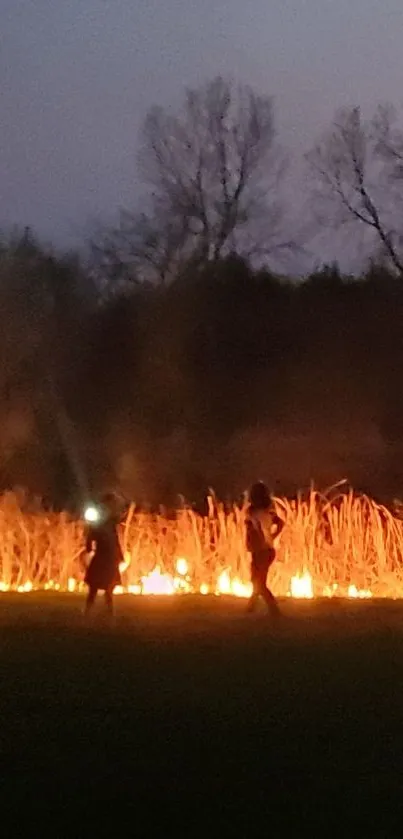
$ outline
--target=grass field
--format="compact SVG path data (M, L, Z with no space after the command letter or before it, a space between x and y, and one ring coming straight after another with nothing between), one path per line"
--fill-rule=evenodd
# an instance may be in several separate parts
M305 836L307 822L314 826L311 837L335 829L343 836L401 836L403 765L403 601L283 601L284 620L274 628L265 613L246 617L244 600L223 597L141 598L119 597L115 626L105 626L99 616L88 626L81 617L82 601L78 596L46 594L0 595L0 747L2 836L39 835L43 827L52 827L54 837L117 834L136 836L216 834L226 828L228 836L268 835L281 829L284 836Z

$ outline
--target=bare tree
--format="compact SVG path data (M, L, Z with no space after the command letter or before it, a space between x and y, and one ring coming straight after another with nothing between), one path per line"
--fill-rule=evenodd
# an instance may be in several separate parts
M375 150L377 155L384 163L388 182L392 184L398 183L399 185L403 184L403 132L401 128L396 125L397 115L393 106L389 104L379 105L372 122L372 137L375 143Z
M339 111L330 130L307 156L308 164L315 177L315 185L313 191L313 203L317 219L326 226L333 225L337 228L352 222L370 231L378 254L386 257L388 261L399 274L403 274L403 257L401 251L402 240L399 226L401 221L402 171L399 167L403 165L403 139L400 133L393 132L388 109L380 107L371 122L365 124L358 107Z
M104 252L114 270L126 270L128 264L136 276L153 276L162 281L185 264L203 265L234 251L243 256L264 259L273 254L292 249L294 242L280 238L283 225L283 208L279 190L286 163L285 155L276 142L272 100L245 86L237 87L219 76L197 90L187 90L183 109L177 116L160 107L153 107L146 117L141 134L139 165L147 190L142 213L121 213L119 226L106 237Z
M120 211L118 226L107 230L102 229L93 236L90 244L92 268L99 277L123 286L128 283L158 280L163 284L174 268L178 270L181 266L181 257L187 237L187 219L175 218L157 211L155 206L155 213Z

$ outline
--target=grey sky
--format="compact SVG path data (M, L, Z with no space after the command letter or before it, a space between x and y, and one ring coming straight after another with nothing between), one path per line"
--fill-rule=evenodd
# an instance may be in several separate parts
M32 225L40 235L59 244L71 244L94 219L110 219L119 207L135 204L137 192L135 154L138 129L148 107L155 103L174 106L180 102L184 85L195 85L219 73L228 74L276 97L278 130L288 148L298 157L308 147L339 105L357 103L370 113L378 101L390 100L400 107L403 99L403 4L400 0L231 0L1 0L0 45L0 224Z

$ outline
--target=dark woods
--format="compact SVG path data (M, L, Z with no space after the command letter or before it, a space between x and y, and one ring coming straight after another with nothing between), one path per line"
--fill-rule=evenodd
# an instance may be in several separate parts
M254 271L243 259L227 256L202 269L191 268L167 284L110 285L101 291L77 260L49 255L27 233L21 240L4 246L0 257L1 338L1 405L0 430L2 487L23 486L57 504L67 503L89 488L117 487L137 502L175 504L179 494L198 504L210 486L221 497L236 498L255 477L272 479L274 491L292 493L314 481L320 488L346 477L355 487L385 498L399 496L403 488L403 398L399 379L403 363L403 284L385 269L373 268L362 278L344 277L332 266L297 282L278 278L264 270Z
M236 498L251 481L261 477L273 481L273 490L290 493L314 481L320 488L346 477L355 487L380 496L399 496L403 491L403 401L400 378L403 361L403 241L402 237L403 133L392 107L380 106L368 123L357 107L337 112L331 126L307 156L309 196L300 195L300 212L291 213L283 191L288 156L278 141L272 99L217 77L197 90L187 90L179 114L153 107L146 117L139 141L138 168L145 189L132 209L121 211L116 229L100 229L92 237L85 268L75 256L60 257L45 250L28 231L0 245L0 482L3 487L20 485L61 505L103 488L118 488L139 502L175 504L179 493L198 504L211 486L220 497ZM374 266L360 278L341 276L337 267L326 267L306 278L308 247L319 233L335 236L339 231L348 251L360 250L362 265L372 253ZM287 279L280 278L287 260Z

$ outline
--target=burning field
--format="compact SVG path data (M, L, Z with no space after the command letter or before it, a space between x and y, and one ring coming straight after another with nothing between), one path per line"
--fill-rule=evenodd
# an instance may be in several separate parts
M403 520L367 497L349 493L331 499L312 491L308 497L291 501L278 497L275 502L278 514L286 522L278 549L278 559L271 572L271 586L276 595L297 598L333 597L365 598L376 597L399 598L403 596ZM125 559L122 569L122 586L116 592L137 595L207 594L246 597L250 594L248 559L244 544L244 510L236 506L228 510L211 496L208 515L201 517L188 508L178 510L174 518L140 512L132 505L121 528L121 541ZM21 593L44 589L75 593L82 591L84 570L84 526L65 514L25 513L15 494L5 494L0 501L0 591L17 591Z
M278 512L286 521L271 579L275 594L291 597L281 603L282 620L274 627L264 611L248 619L242 597L249 593L248 560L244 547L244 511L235 507L228 511L211 499L209 515L203 518L184 508L173 519L130 511L120 533L126 562L122 592L114 624L84 621L73 593L82 591L83 526L64 515L24 514L15 496L4 496L0 505L2 591L32 593L24 597L12 592L0 595L0 653L3 686L0 692L3 826L20 824L21 814L27 813L28 825L49 823L55 836L68 823L68 836L113 816L113 831L127 831L127 824L145 824L149 835L171 834L174 828L206 834L236 823L240 835L250 836L265 807L286 836L301 836L306 813L315 815L317 836L326 831L336 803L355 835L400 836L403 717L398 691L403 677L403 615L400 603L375 598L397 598L403 595L402 553L403 522L369 499L349 494L332 501L312 493L307 500L276 499ZM134 597L130 593L177 595L162 597ZM192 817L187 823L183 803Z

